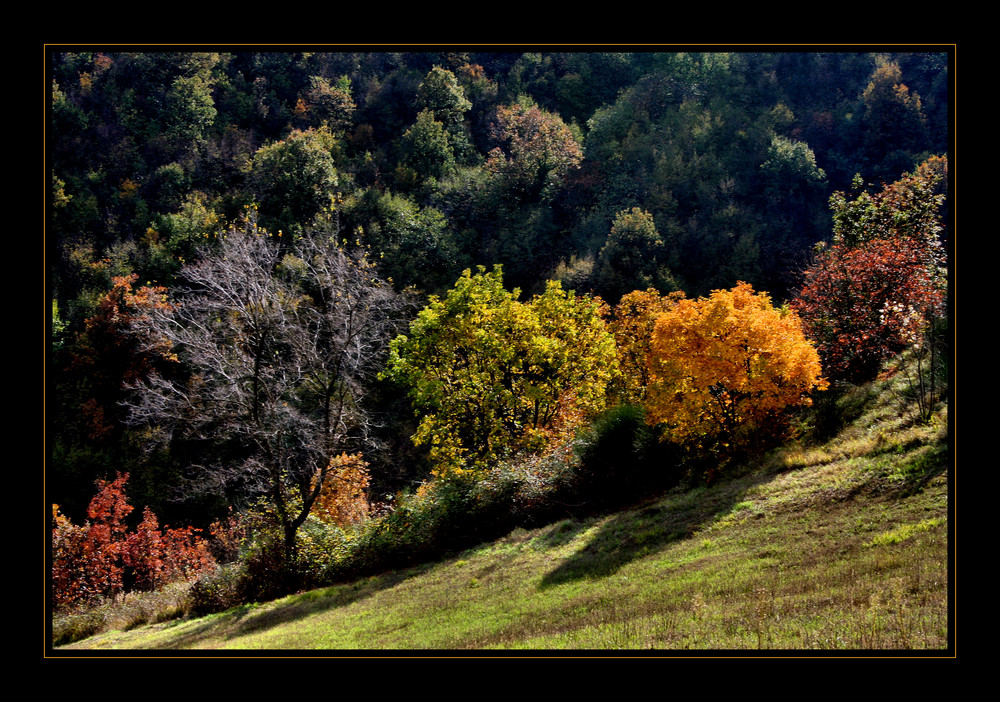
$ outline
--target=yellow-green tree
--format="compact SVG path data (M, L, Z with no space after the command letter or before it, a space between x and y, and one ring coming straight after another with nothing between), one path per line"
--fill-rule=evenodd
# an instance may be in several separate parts
M675 442L726 453L765 441L781 428L783 409L810 404L810 392L826 388L817 352L804 335L799 318L792 310L774 307L767 292L755 293L750 285L741 282L731 290L715 290L707 299L683 300L657 318L652 336L649 360L650 384L647 390L647 422L663 425L665 437Z
M499 265L490 272L481 267L476 275L467 269L444 299L433 297L411 326L409 336L399 336L391 345L387 376L405 384L421 421L413 440L418 445L427 445L437 475L479 468L509 453L523 449L538 448L545 443L546 434L565 412L595 413L604 407L606 386L617 368L613 338L605 328L600 300L564 291L558 283L550 282L544 293L527 302L518 301L519 290L505 291Z

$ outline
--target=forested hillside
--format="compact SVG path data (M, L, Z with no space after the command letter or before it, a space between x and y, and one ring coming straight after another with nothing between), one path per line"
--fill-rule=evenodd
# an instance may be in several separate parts
M566 500L598 510L678 483L713 481L733 462L766 450L803 429L822 434L822 412L806 422L800 413L845 388L871 379L902 351L913 349L923 419L947 393L947 309L950 59L947 46L912 52L390 51L97 50L55 47L46 55L52 92L46 148L51 177L46 237L52 331L47 378L47 502L53 507L55 554L104 553L92 582L55 568L56 599L67 605L241 562L240 599L264 598L309 583L392 566L554 515Z

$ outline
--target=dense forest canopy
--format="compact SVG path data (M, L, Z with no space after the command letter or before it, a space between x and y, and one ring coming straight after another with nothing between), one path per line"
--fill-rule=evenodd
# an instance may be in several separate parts
M697 297L744 282L781 305L800 287L816 243L833 240L830 198L835 193L876 192L949 148L949 51L943 47L903 52L855 50L774 52L583 51L202 51L53 50L48 54L52 96L46 146L51 179L47 245L52 321L49 421L51 429L50 500L79 518L97 480L128 470L134 500L180 520L216 516L240 495L228 492L177 503L175 489L206 444L195 437L150 450L149 428L130 421L127 397L137 382L173 372L154 338L139 334L131 321L166 302L183 283L186 267L222 252L226 233L246 226L247 211L272 240L271 253L290 277L304 255L300 243L321 233L349 256L367 257L398 295L425 302L443 298L465 271L502 266L504 285L531 299L557 280L561 290L615 304L630 291L651 289ZM425 458L407 440L416 427L406 400L385 379L371 382L365 396L378 446L367 453L375 491L392 492L426 472ZM288 294L310 294L307 282L291 281ZM246 446L214 447L232 458Z

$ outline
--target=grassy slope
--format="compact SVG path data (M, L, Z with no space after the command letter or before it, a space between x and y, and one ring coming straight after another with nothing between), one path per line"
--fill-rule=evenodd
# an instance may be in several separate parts
M890 393L866 395L860 392L842 403L840 411L856 414L854 421L829 442L807 448L786 448L716 486L672 494L616 514L579 521L566 520L534 531L521 530L443 561L194 620L181 620L95 636L64 649L716 649L930 649L944 654L949 645L947 414L942 409L929 425L915 426Z

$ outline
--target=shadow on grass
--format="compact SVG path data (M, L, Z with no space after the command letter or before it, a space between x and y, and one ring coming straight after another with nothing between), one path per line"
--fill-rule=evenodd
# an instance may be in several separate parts
M220 631L226 632L221 638L228 640L259 632L365 599L383 590L391 588L412 577L419 575L434 566L430 564L403 570L393 571L344 584L335 585L288 597L286 601L264 605L244 605L217 616L206 619L204 623L164 645L164 649L182 649L195 648L199 642L220 638Z
M544 577L539 587L543 588L581 579L600 579L613 574L629 562L662 550L671 544L691 536L700 528L732 510L746 492L757 485L772 480L787 469L773 465L766 470L710 488L700 488L675 496L669 496L649 507L621 512L607 520L585 546ZM950 454L947 442L918 437L864 456L869 468L863 478L843 489L833 484L828 491L815 493L818 499L851 500L863 495L875 499L898 499L907 497L925 489L931 481L948 469ZM557 523L543 538L554 547L568 542L589 526L588 523Z
M673 543L692 536L699 527L710 522L718 515L728 512L752 484L746 480L709 488L699 488L673 497L669 497L647 507L619 513L605 522L585 546L544 577L540 585L542 589L581 579L600 579L613 574L629 562L661 550ZM553 527L543 538L542 542L557 546L567 543L588 527L589 523L571 523L561 522Z
M870 492L898 499L909 497L922 491L938 476L947 472L951 461L951 456L948 444L944 442L925 446L920 442L911 442L894 449L882 452L873 452L872 457L876 459L883 455L897 460L887 462L890 467L888 471L874 471L864 487Z
M553 525L545 534L535 540L541 548L548 549L556 548L568 544L582 532L589 528L589 520L579 520L565 519Z

